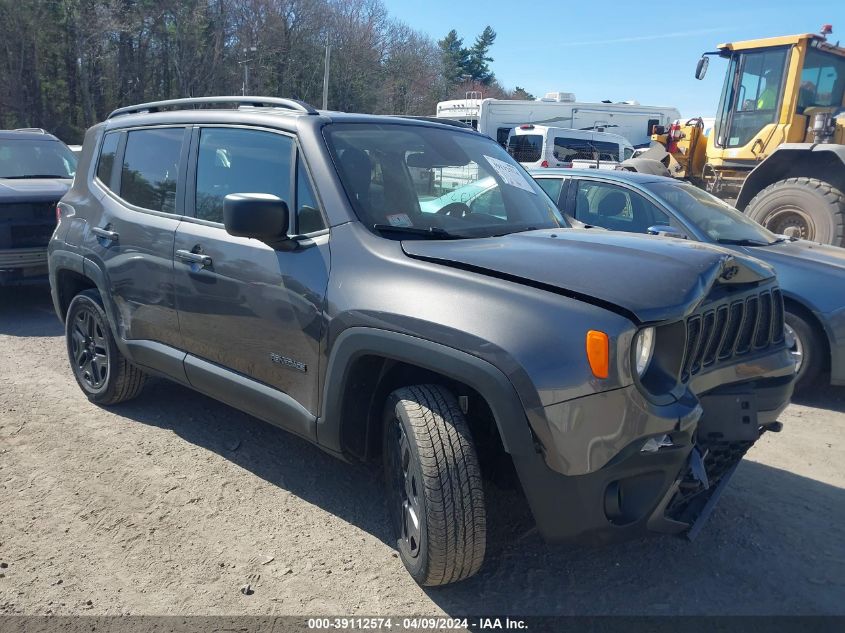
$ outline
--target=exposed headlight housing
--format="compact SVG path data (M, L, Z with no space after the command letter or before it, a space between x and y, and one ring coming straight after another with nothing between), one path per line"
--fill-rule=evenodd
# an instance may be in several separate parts
M639 331L636 335L634 341L634 366L638 377L642 378L649 366L653 355L655 344L655 327L648 327Z

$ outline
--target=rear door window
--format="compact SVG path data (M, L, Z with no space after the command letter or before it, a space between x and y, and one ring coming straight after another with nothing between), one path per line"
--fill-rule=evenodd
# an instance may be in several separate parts
M507 151L513 158L519 162L535 162L541 159L543 143L543 139L542 135L526 134L524 135L512 135L508 141Z
M146 209L168 213L177 213L177 178L185 130L184 128L155 128L129 131L121 172L120 196L133 205Z

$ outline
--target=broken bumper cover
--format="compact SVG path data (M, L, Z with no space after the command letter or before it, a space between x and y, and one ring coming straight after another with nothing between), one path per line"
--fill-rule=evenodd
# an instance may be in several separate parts
M606 460L606 445L619 446L619 437L596 436L591 452L568 464L561 462L559 452L552 460L548 455L513 455L514 462L540 533L549 542L606 543L638 538L650 533L670 533L697 532L743 455L766 429L778 430L777 417L787 405L793 389L793 375L781 375L718 387L696 398L690 394L689 401L660 407L646 402L634 386L617 390L628 408L636 410L636 416L628 416L628 424L635 421L637 428L634 436L622 425L619 430L625 438L623 447ZM608 414L607 394L597 394L553 407L569 407L550 414L550 422L576 427ZM581 467L591 459L602 465L587 472L566 475L556 470L562 466ZM573 414L572 406L578 406L579 414Z

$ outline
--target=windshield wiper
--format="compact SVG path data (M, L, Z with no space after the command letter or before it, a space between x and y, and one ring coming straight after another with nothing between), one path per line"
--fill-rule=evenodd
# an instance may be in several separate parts
M466 239L467 236L453 234L439 227L427 227L429 228L413 227L397 226L385 224L374 224L372 228L380 232L395 233L405 233L411 235L417 235L433 239Z
M42 178L49 179L55 178L60 179L68 179L72 177L66 175L44 174L28 174L30 175L10 176L6 176L2 178L9 179L38 179Z
M767 246L771 243L763 241L750 239L738 239L720 238L715 241L720 244L730 245L745 246Z
M511 231L501 233L497 233L492 236L494 237L500 237L512 234L530 231L538 230L537 227L531 226L528 227L518 228Z

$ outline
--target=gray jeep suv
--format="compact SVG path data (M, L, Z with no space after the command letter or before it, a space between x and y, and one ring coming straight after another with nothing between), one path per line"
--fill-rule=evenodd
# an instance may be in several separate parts
M60 220L48 250L53 300L65 326L72 373L90 401L109 406L139 395L147 374L165 376L306 438L346 460L383 459L387 500L402 561L419 584L438 585L468 578L483 564L486 538L483 476L514 468L542 536L551 541L607 542L654 533L696 533L743 455L765 430L780 430L776 419L791 396L794 366L784 343L782 298L771 269L759 261L706 245L677 240L569 228L546 193L494 141L467 128L418 119L320 112L298 101L253 97L220 97L154 103L119 109L88 131L75 184L60 204Z

